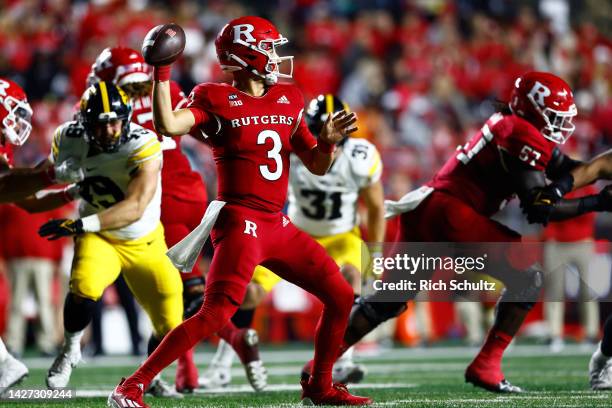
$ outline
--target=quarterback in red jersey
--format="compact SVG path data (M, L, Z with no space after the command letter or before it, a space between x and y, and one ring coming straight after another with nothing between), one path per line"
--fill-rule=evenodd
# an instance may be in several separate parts
M461 146L427 185L408 195L398 202L388 204L387 213L393 215L402 214L398 241L409 242L519 242L521 238L518 233L490 218L507 201L517 194L529 221L542 223L574 217L590 211L610 211L612 207L612 190L606 188L596 195L575 199L561 199L554 202L546 191L546 179L555 180L580 164L561 153L555 145L565 142L574 130L572 119L577 113L571 90L563 80L551 74L531 71L517 79L507 108L493 115L465 146ZM532 266L524 270L512 267L507 275L499 276L507 287L499 302L495 322L480 352L466 370L465 379L477 386L496 392L521 392L520 388L509 383L504 377L501 367L503 353L533 305L542 284L541 271ZM345 336L345 347L352 345L382 322L397 315L405 309L405 303L382 301L378 292L360 299L352 312ZM407 301L415 296L416 292L406 293ZM402 205L412 200L410 207ZM499 271L487 271L494 275ZM307 364L305 373L311 368Z
M180 136L169 137L157 134L163 150L161 218L166 242L169 248L181 240L200 223L207 205L207 195L205 186L200 175L191 169L190 163L180 147ZM129 96L133 111L132 120L145 128L156 131L153 121L152 102L151 92L153 83L150 68L136 50L120 46L104 49L97 58L88 79L91 84L101 80L112 82L121 87ZM232 343L244 361L248 379L253 384L264 373L259 367L263 368L256 345L252 340L257 333L252 329L238 330L229 324L219 335L227 340L234 339ZM197 262L190 273L180 273L183 284L183 296L186 318L192 316L202 304L204 285L202 272ZM198 375L197 368L193 360L193 350L190 350L178 359L176 382L176 390L183 392L190 392L198 386ZM188 100L176 82L170 80L170 97L172 109L179 109L185 106ZM156 381L157 385L151 388L156 395L175 396L170 388L166 387L162 381ZM162 340L153 337L149 340L148 353L152 352Z
M364 405L372 402L369 398L352 396L342 384L332 384L332 365L338 351L352 303L352 288L343 278L338 267L321 246L305 233L297 229L280 211L287 197L289 154L295 152L310 171L316 174L324 174L332 163L334 144L355 130L356 117L344 111L328 119L317 142L308 129L303 116L303 97L294 85L278 84L278 78L291 76L280 72L280 67L292 64L291 57L278 57L277 47L287 42L270 22L258 17L243 17L231 21L220 32L215 42L221 67L233 73L234 85L200 84L192 91L188 108L172 111L169 82L170 66L155 67L154 104L155 125L163 134L180 135L190 131L212 147L219 178L218 199L226 202L214 225L211 235L215 251L207 279L203 306L196 314L166 336L158 348L134 374L119 385L108 398L109 405L117 407L133 404L143 405L142 390L158 372L201 339L210 335L225 325L241 303L255 267L260 264L316 295L325 306L315 334L315 352L313 374L308 381L302 381L303 399L319 405Z

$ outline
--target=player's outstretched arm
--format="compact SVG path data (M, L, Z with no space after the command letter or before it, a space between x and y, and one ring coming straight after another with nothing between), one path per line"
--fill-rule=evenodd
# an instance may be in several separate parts
M155 159L143 163L128 185L127 193L125 199L101 212L79 219L54 219L42 225L38 232L40 236L53 240L69 236L81 234L88 232L97 232L102 230L115 229L129 225L142 217L147 206L154 196L160 175L162 159Z
M38 191L55 184L61 184L81 181L84 175L82 170L69 161L53 165L54 164L47 160L35 168L24 168L12 169L5 173L0 175L0 203L16 202L24 199Z
M36 213L48 211L59 208L73 201L80 197L79 192L79 186L76 184L72 184L61 190L42 190L24 200L15 202L15 205L31 213Z
M115 229L126 226L140 219L151 201L155 193L160 175L161 163L161 159L155 159L143 163L138 171L129 183L125 199L121 201L109 208L97 214L100 221L100 230Z
M296 152L309 171L316 175L324 175L329 169L333 161L333 154L336 144L346 137L346 135L354 132L359 128L355 125L357 118L354 112L348 113L345 111L341 111L332 116L330 114L323 127L316 146L309 150ZM297 139L303 138L303 133L310 133L302 118L299 125L296 133Z
M573 179L573 190L590 184L598 180L612 180L612 149L597 156L588 162L580 165L573 169L571 172Z
M158 133L169 136L181 136L187 134L196 123L195 118L190 109L181 109L173 111L172 106L169 77L165 80L158 80L163 78L156 77L153 87L153 104L154 124ZM155 70L156 74L160 68L156 66Z
M546 184L546 173L527 166L523 162L502 152L502 159L507 170L512 174L517 194L520 200L522 209L530 223L540 223L545 225L550 221L561 221L576 217L591 212L612 211L612 187L602 190L599 194L573 199L564 199L557 189Z

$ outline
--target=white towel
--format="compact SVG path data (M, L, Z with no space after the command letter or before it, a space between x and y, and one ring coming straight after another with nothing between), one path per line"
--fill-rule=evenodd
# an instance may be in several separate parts
M399 214L413 210L434 190L432 187L427 186L423 186L406 194L399 201L385 200L385 218L391 218Z
M226 202L214 200L209 205L204 215L200 224L184 238L167 251L167 255L178 270L184 273L188 273L192 270L203 247L212 229L221 210Z

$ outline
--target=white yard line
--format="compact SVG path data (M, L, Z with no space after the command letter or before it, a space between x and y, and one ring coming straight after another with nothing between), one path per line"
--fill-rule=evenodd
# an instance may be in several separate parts
M356 359L366 363L370 360L384 361L415 360L470 358L474 356L477 352L476 348L460 347L403 348L382 349L378 355L366 355L356 352ZM312 350L296 350L268 351L264 350L261 354L264 362L271 363L291 363L302 364L312 358L313 354ZM105 356L96 358L85 358L88 365L99 367L138 366L146 357L122 356ZM556 356L550 353L548 346L530 345L515 345L508 350L506 355L511 357L526 358L548 356ZM586 349L581 345L567 345L564 350L559 356L590 356L592 350ZM36 357L23 359L30 368L49 368L54 358L47 358ZM197 352L194 359L198 365L206 365L212 358L212 352Z

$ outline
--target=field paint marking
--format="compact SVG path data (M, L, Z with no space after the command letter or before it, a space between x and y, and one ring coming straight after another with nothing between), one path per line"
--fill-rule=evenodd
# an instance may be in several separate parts
M443 359L472 358L477 352L478 348L460 347L403 348L403 347L384 349L373 355L366 355L356 350L357 361L366 363L370 360L387 361L395 362L399 360L408 361L421 361L431 359ZM311 359L313 354L312 350L264 350L261 353L263 361L269 363L293 363L302 364ZM143 361L144 357L125 356L107 356L87 359L87 363L82 366L109 367L136 367ZM505 356L524 358L548 356L552 357L548 346L532 345L515 345L506 352ZM562 356L590 356L594 350L590 348L586 349L581 345L570 344L565 346ZM48 369L54 360L50 357L35 357L22 359L28 367L33 368ZM212 352L200 352L195 353L195 360L198 365L209 363L213 356Z

